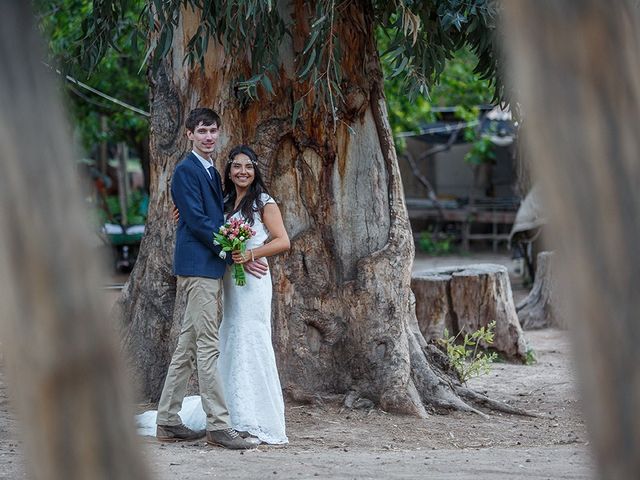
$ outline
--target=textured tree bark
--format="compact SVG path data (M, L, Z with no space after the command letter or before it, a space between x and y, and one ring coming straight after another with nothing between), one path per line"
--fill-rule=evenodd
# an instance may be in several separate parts
M596 0L569 0L563 1L504 1L507 52L528 125L527 146L535 173L541 182L551 220L549 237L561 263L558 273L560 291L566 300L569 329L574 339L575 363L583 392L585 418L591 432L591 446L596 455L601 478L612 479L640 478L640 416L640 369L628 367L636 363L640 332L638 320L640 301L636 286L640 283L640 161L640 136L637 131L640 120L640 20L636 2L618 1L604 3Z
M414 273L411 280L411 288L415 298L415 309L417 321L421 332L427 342L431 342L443 338L445 329L455 335L458 331L457 318L455 318L455 311L451 303L450 285L452 270L433 269Z
M52 79L41 63L43 50L34 26L30 2L3 1L0 25L0 154L2 161L0 180L0 272L4 280L0 292L0 313L3 351L7 364L10 392L21 421L27 457L26 467L30 476L37 479L147 479L144 466L138 456L128 389L124 382L115 333L107 317L94 255L90 249L90 232L75 173L71 138Z
M516 314L507 268L499 265L483 264L467 267L461 271L453 274L451 282L451 295L460 331L472 332L495 321L495 338L492 348L504 354L507 358L524 361L527 349L525 339Z
M489 264L480 264L457 268L444 267L427 270L413 275L411 284L416 300L416 314L421 331L427 341L442 338L445 327L451 336L462 332L471 333L496 321L494 341L491 345L481 343L482 348L491 348L514 360L524 361L526 357L526 342L516 314L507 270L504 266Z
M409 278L414 249L383 91L383 82L368 3L349 2L335 19L335 34L345 46L342 59L346 107L340 110L335 126L327 109L313 110L317 100L311 85L298 83L294 69L307 39L312 2L281 2L277 5L282 13L294 20L291 43L281 46L281 70L273 82L275 96L261 92L259 100L241 104L231 82L245 66L242 55L226 56L219 45L210 46L206 56L206 70L184 68L184 41L198 24L197 13L185 12L174 36L173 50L152 80L152 164L153 184L150 220L139 258L118 305L125 326L125 343L139 369L139 384L145 397L153 400L158 398L181 317L180 305L171 316L175 286L170 274L174 227L169 220L169 185L173 168L188 148L182 132L185 115L194 106L211 106L223 115L223 133L219 141L218 166L222 168L226 151L240 142L255 147L268 183L281 208L292 245L289 253L271 260L274 288L273 311L273 337L282 383L289 396L300 401L325 393L344 393L369 399L388 410L424 416L428 407L472 409L455 394L455 381L428 358L415 318ZM294 101L304 96L307 107L294 129L291 120Z
M541 252L537 257L537 267L534 284L529 294L516 308L519 320L523 329L537 329L550 327L567 328L566 320L562 309L559 303L558 294L553 265L555 261L553 252Z
M134 269L114 309L114 316L123 320L123 343L131 365L136 366L132 373L141 396L146 399L157 400L161 391L167 367L174 349L183 309L176 301L176 282L172 272L173 245L175 232L169 213L172 203L169 190L171 174L175 165L186 150L186 140L181 132L185 114L183 105L187 101L169 83L166 71L162 70L150 78L152 88L151 149L150 171L151 177L150 200L145 233Z

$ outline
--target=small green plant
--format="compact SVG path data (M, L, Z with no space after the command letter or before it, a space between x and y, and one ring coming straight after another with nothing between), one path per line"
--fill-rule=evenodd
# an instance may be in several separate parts
M452 236L445 234L438 235L431 231L422 231L418 240L418 246L420 250L432 255L441 255L453 253L454 249L454 242Z
M526 352L525 364L527 365L531 365L537 363L537 359L535 353L535 352L532 348L528 348Z
M446 328L444 334L444 338L438 341L446 350L447 356L452 365L459 375L462 382L466 382L471 378L490 373L490 365L497 357L497 353L493 352L489 353L479 349L479 344L483 342L488 345L492 345L494 338L494 334L495 320L488 325L477 330L471 333L465 333L461 343L459 339L463 332L459 332L456 336L451 336Z

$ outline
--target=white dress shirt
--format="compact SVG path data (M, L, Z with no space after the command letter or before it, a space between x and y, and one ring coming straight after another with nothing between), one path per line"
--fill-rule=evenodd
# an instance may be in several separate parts
M212 178L211 173L208 169L214 166L212 162L213 161L208 160L201 156L194 150L192 150L192 152L199 160L200 161L210 177L211 178Z

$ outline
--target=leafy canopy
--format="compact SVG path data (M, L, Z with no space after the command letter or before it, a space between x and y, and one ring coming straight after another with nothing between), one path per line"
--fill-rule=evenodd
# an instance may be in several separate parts
M192 65L204 63L205 53L212 39L220 42L228 53L235 56L250 50L251 73L245 78L237 78L237 86L250 98L256 95L259 84L269 93L273 93L272 83L280 67L279 48L285 36L295 27L273 0L150 0L140 8L137 29L130 32L121 28L127 16L141 2L134 0L94 0L92 13L83 24L83 38L73 56L86 70L94 68L110 47L117 48L118 40L127 35L134 46L151 33L156 40L148 46L145 58L156 67L171 47L182 8L190 8L201 13L201 20L196 31L187 42L186 60ZM375 25L389 34L382 55L387 58L391 77L404 81L404 90L410 99L426 95L444 71L447 61L464 46L478 59L474 71L492 87L497 96L501 96L493 34L497 10L497 0L373 0L368 3ZM342 15L346 15L346 0L319 0L309 3L309 34L301 56L296 61L298 81L311 83L320 100L316 107L328 109L335 121L343 101L341 59L345 47L336 34L336 25ZM302 106L302 98L294 104L294 121Z
M464 47L455 53L451 59L447 60L445 67L438 79L432 86L428 95L419 95L415 98L408 97L406 80L391 76L393 60L385 56L381 59L385 76L385 95L388 103L389 119L396 142L397 147L403 148L403 139L398 137L399 132L417 132L426 123L437 121L439 117L433 107L456 107L455 116L462 121L469 122L477 120L479 111L477 106L490 103L493 96L490 80L483 79L473 70L478 61L474 54ZM476 133L474 128L470 127L464 131L465 141L475 141ZM378 35L378 44L383 45L388 37L381 31Z
M35 0L34 5L38 15L38 23L48 41L50 62L60 68L62 72L79 79L95 89L110 94L127 103L148 110L148 83L144 74L139 71L145 51L136 49L131 40L139 34L139 15L145 4L145 0L127 1L126 9L118 13L117 21L112 28L113 37L107 42L105 37L88 30L89 24L96 22L92 15L96 8L91 0ZM101 140L124 141L131 145L140 144L148 135L148 120L139 114L123 108L99 97L72 83L66 83L68 106L81 141L88 151ZM80 51L92 51L91 57L80 63L75 55ZM101 116L107 119L107 133L102 131Z

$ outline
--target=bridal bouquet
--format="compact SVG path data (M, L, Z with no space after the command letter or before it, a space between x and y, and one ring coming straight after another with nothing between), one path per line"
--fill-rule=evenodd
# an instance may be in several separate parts
M222 259L226 258L228 252L235 251L239 251L243 253L246 251L246 244L249 239L257 233L250 227L250 225L237 218L232 217L225 224L221 226L218 233L214 233L214 239L213 241L215 245L220 245L222 249L219 255ZM237 286L242 286L246 285L246 276L243 264L234 263L233 268L233 275Z

